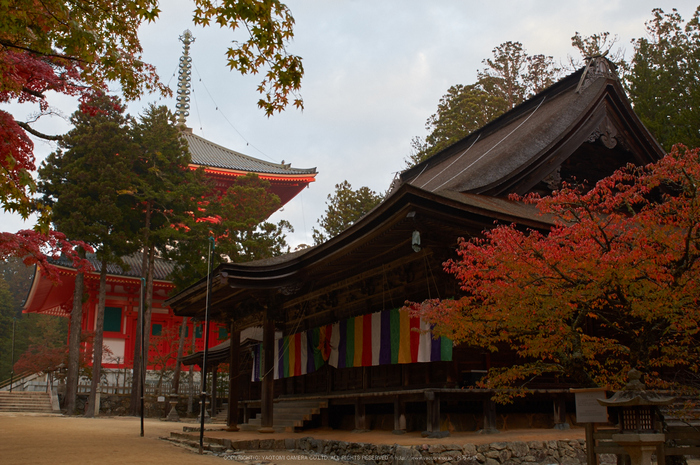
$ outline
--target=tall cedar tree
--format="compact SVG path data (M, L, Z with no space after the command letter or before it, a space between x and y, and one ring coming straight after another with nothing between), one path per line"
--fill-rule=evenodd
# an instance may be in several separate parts
M493 49L493 57L482 61L486 67L477 73L477 82L470 85L453 85L440 100L437 112L429 117L425 126L430 133L426 138L414 137L411 142L412 152L406 161L407 168L417 164L465 137L472 132L554 83L560 74L560 69L554 65L552 56L538 55L528 55L520 42L508 41Z
M120 193L129 187L135 151L128 133L128 120L120 101L116 98L97 93L70 117L74 127L60 142L58 151L49 155L39 170L40 188L44 195L43 201L51 207L52 221L57 229L71 238L85 241L96 249L96 256L101 265L94 345L93 374L89 405L94 406L96 390L100 380L102 355L102 337L106 291L107 266L111 263L121 264L120 256L133 250L133 243L128 228L128 219L132 204L129 198ZM78 378L78 358L81 328L83 298L82 279L76 279L73 309L71 313L71 323L66 404L69 413L73 414ZM92 416L93 408L88 408L85 415Z
M95 90L105 90L108 83L118 83L125 98L134 101L147 92L157 91L164 95L172 93L159 79L154 67L144 61L138 32L142 23L155 21L160 13L157 0L42 0L18 0L0 3L0 103L32 103L39 107L32 122L17 120L8 110L0 110L0 205L7 211L18 213L26 218L33 212L39 212L38 232L0 233L0 259L12 256L24 258L29 265L39 262L44 270L53 270L47 258L54 253L65 253L73 258L76 266L85 266L62 235L49 230L49 209L32 198L36 188L32 174L36 169L32 142L27 133L47 140L59 140L61 136L43 134L31 126L40 117L52 113L47 97L50 91L86 99ZM286 47L293 37L294 19L289 9L278 0L224 0L215 4L205 0L194 0L194 22L198 25L216 24L234 31L238 29L248 32L248 40L232 41L226 54L228 67L243 74L262 72L262 81L257 89L262 94L257 104L268 115L283 110L289 102L299 109L304 107L299 93L303 71L302 58L288 53Z
M142 275L146 283L144 326L144 347L149 347L152 309L153 275L155 257L164 253L166 246L177 233L175 226L187 223L198 209L198 203L211 189L211 184L204 179L202 170L192 171L189 167L191 158L184 139L180 137L180 131L175 125L175 116L164 106L150 105L138 121L133 123L130 132L136 147L135 151L137 155L133 169L130 190L124 192L135 204L132 227L140 232L134 239L142 248ZM141 365L141 341L138 336L134 342L134 358L131 412L134 416L139 414L139 392L142 380ZM142 331L140 318L137 325L137 335Z
M323 230L313 228L313 235L314 243L318 245L337 235L350 226L371 210L383 200L383 196L365 186L353 191L351 184L346 180L335 186L335 193L327 195L326 210L323 216L317 221Z
M675 9L667 14L660 9L653 9L653 18L646 23L647 36L636 40L633 45L635 50L627 85L635 111L647 128L651 131L662 146L668 151L674 143L682 143L692 148L700 145L700 8L698 7L691 20L686 23Z
M648 387L698 391L697 377L700 369L700 214L700 151L678 146L660 162L644 167L628 167L599 182L586 194L566 187L551 197L523 199L537 205L542 213L556 217L556 226L547 234L523 230L513 225L502 225L485 232L483 237L462 240L458 250L459 258L445 263L445 270L456 277L463 293L450 300L431 300L412 306L436 326L436 333L453 338L454 343L513 354L511 366L492 368L480 386L499 390L498 399L506 402L526 393L529 381L547 373L583 386L601 386L617 389L625 385L625 374L633 367L645 373Z

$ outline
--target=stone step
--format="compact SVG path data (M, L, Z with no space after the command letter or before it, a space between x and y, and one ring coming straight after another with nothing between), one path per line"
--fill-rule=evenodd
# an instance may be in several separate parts
M316 407L325 408L329 405L327 401L311 400L299 400L301 401L292 400L288 401L284 400L274 403L275 407L293 406L294 407Z
M273 420L275 423L279 420L297 420L308 421L312 419L312 414L294 414L282 413L275 411L273 414ZM261 420L261 415L259 412L254 418L257 420Z
M49 413L54 413L50 396L47 392L4 392L0 394L0 411L5 412Z
M31 403L50 402L50 398L47 396L43 397L31 398L4 399L0 399L0 404L21 403Z
M47 411L51 412L52 410L51 406L4 406L0 407L0 411Z
M5 409L12 408L25 410L29 409L38 408L47 408L51 409L52 408L51 404L46 402L40 403L20 403L4 404L0 404L0 409Z
M279 419L273 419L273 427L303 427L303 420L283 419L285 420ZM261 427L261 419L255 418L254 419L250 419L248 425L252 425L254 426Z
M241 431L256 431L256 432L260 429L260 425L240 424L238 426ZM274 426L273 429L275 433L294 432L294 427Z

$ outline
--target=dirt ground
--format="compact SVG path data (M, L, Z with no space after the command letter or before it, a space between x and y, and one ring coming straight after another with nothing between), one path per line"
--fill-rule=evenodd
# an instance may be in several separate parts
M169 435L173 431L182 432L182 426L195 426L194 423L171 423L146 418L144 426L145 436L140 438L140 419L132 417L115 417L88 419L81 417L52 416L36 414L0 413L0 464L75 464L82 463L119 464L149 464L153 463L184 464L220 464L228 462L225 458L209 455L200 455L190 450L160 439ZM480 435L473 433L453 433L450 437L437 439L422 438L419 433L409 433L402 435L394 435L387 431L373 431L366 433L357 433L335 430L313 430L300 433L288 433L265 435L255 432L240 432L208 431L206 435L240 440L271 438L298 438L310 436L319 439L333 439L351 442L410 445L417 444L453 444L562 439L579 439L585 437L583 428L565 431L549 430L520 430L506 431L496 435ZM284 451L241 453L233 463L288 465L306 463L318 465L338 465L337 461L329 460L307 459L300 453ZM207 425L207 428L219 428L221 425Z

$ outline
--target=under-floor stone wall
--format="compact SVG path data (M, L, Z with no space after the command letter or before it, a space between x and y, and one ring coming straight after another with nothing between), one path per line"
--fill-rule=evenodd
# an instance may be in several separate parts
M434 465L447 464L470 465L586 465L586 448L584 440L565 440L514 442L496 442L478 445L470 444L426 444L413 446L385 445L316 439L308 437L296 439L260 439L239 441L205 436L205 448L235 461L236 453L255 451L294 450L315 456L367 465ZM199 436L194 434L180 433L171 433L171 440L198 446ZM604 456L602 461L614 463L614 458L606 461Z

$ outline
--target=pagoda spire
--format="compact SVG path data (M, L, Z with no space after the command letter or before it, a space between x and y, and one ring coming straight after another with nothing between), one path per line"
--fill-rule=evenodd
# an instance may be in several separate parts
M178 125L185 127L186 119L189 114L191 72L191 63L192 59L189 55L189 50L190 46L195 40L190 30L185 30L179 39L183 44L183 53L180 59L179 70L176 111Z

